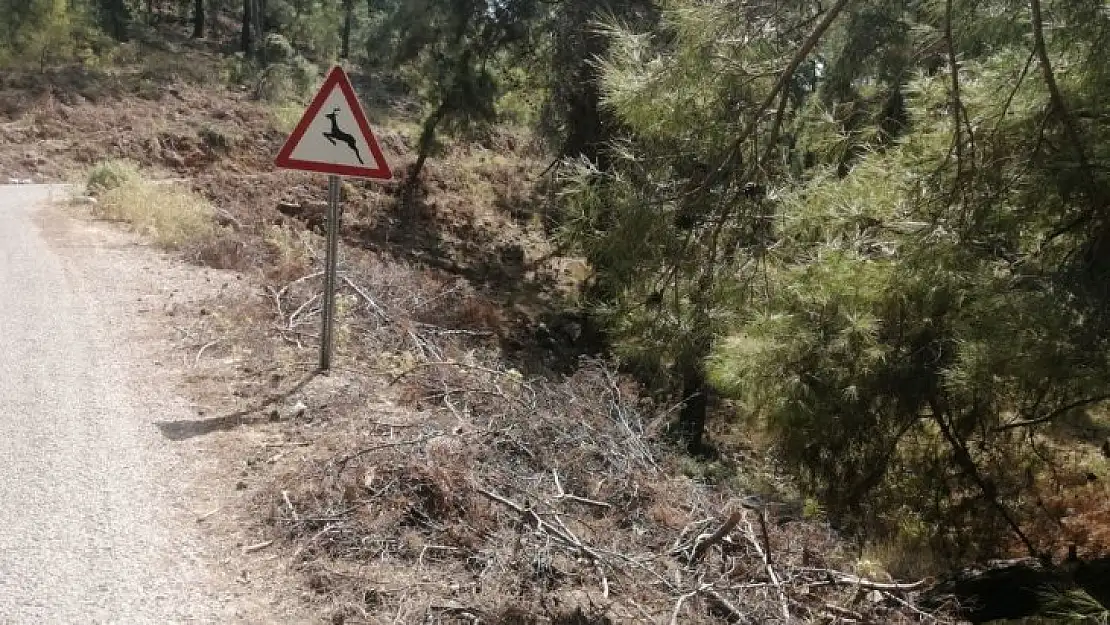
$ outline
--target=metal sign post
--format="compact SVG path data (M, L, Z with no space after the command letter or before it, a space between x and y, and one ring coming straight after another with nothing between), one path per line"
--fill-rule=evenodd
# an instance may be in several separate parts
M325 284L323 297L320 360L320 371L325 372L330 369L334 339L335 298L338 258L340 176L387 180L393 177L348 77L341 67L335 66L328 74L324 82L277 156L274 164L280 168L329 174Z
M325 372L330 369L334 337L335 297L337 277L339 224L340 220L339 202L340 188L340 177L331 174L328 181L327 241L325 267L325 284L323 298L320 363L319 369Z

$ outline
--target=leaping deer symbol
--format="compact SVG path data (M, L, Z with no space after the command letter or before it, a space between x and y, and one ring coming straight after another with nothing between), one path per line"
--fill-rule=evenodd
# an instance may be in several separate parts
M332 145L336 145L337 140L346 144L355 154L360 164L365 164L359 151L355 137L343 131L338 127L337 120L337 115L341 109L337 107L329 114L324 115L331 121L331 131L322 134Z

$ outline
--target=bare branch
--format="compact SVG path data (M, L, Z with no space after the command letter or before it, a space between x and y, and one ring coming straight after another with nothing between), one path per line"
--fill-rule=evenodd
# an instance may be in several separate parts
M703 587L699 592L709 598L714 605L731 615L739 621L745 623L751 623L747 616L740 611L734 604L724 598L720 593L713 589Z
M440 431L413 439L380 444L365 448L347 455L336 461L337 466L340 471L351 461L369 453L385 449L413 445L417 445L446 435Z
M288 491L282 489L281 494L283 499L291 514L293 520L298 522L300 521L300 517L293 504L290 499Z
M689 562L694 563L701 559L710 547L722 541L736 526L741 520L744 514L739 510L734 510L722 525L712 534L698 541Z
M920 590L933 581L927 578L911 583L887 582L877 582L842 572L829 570L828 572L832 577L834 582L838 584L855 586L863 589L872 590L906 592L910 592Z
M1051 421L1075 409L1110 400L1110 393L1097 396L1078 400L1056 409L1046 415L1039 417L1005 424L994 428L995 433L1023 427L1029 427L1046 423Z
M694 590L680 596L676 602L671 614L670 625L678 625L680 611L685 601L690 598L699 594L699 590Z
M1050 241L1086 223L1096 216L1105 216L1105 198L1091 174L1091 169L1081 138L1057 84L1044 38L1042 14L1040 0L1030 0L1031 17L1033 34L1034 51L1039 61L1050 98L1053 111L1058 115L1068 140L1077 157L1079 164L1085 175L1078 177L1092 204L1091 209L1049 235L1042 244L1042 247Z
M778 80L761 105L756 109L738 137L731 146L727 157L706 180L703 188L715 182L738 161L744 144L752 135L763 116L792 79L796 70L814 49L828 29L851 0L838 0L829 10L797 51L780 75Z
M375 313L386 323L390 323L391 319L377 302L362 288L352 281L349 277L344 275L342 278L345 283L360 296Z
M779 595L782 613L785 622L789 623L791 619L787 598L782 586L781 581L770 561L769 555L760 544L749 521L745 520L746 531L745 535L754 548L761 559L772 583L775 587ZM762 511L758 511L762 518Z

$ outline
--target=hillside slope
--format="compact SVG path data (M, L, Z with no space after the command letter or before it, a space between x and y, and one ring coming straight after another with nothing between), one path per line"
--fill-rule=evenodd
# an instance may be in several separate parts
M180 308L184 358L192 363L186 384L199 406L196 417L160 424L167 438L183 441L231 430L219 470L239 478L232 502L257 520L250 530L277 542L254 555L277 549L303 577L315 608L331 622L641 623L646 622L919 622L913 602L926 583L899 584L828 528L817 505L801 501L757 444L735 435L712 462L690 459L664 433L676 407L652 402L595 353L600 342L585 319L567 311L575 284L587 275L580 260L559 257L546 237L536 182L547 163L528 141L508 134L456 145L429 166L416 204L400 205L397 184L345 183L338 369L328 377L314 376L324 186L320 177L274 170L270 164L288 127L288 109L257 100L252 90L224 84L223 58L203 45L183 42L133 45L115 68L95 71L76 67L10 73L0 80L0 179L67 180L102 159L133 159L153 178L175 178L213 203L221 227L181 252L187 260L238 273L248 285L242 299L217 298ZM414 119L404 104L368 98L376 130L398 172L413 158Z

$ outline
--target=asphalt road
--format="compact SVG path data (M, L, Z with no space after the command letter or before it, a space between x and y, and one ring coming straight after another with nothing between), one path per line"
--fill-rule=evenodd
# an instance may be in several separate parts
M0 624L167 623L261 622L247 616L227 572L215 573L206 546L176 481L185 469L152 423L169 418L181 407L137 373L149 364L135 352L143 347L129 335L132 320L114 294L126 276L115 275L96 259L112 252L93 248L59 251L58 237L43 220L43 202L62 191L43 186L0 186Z

